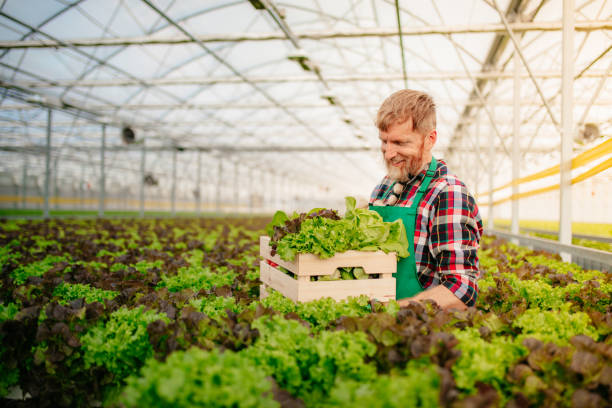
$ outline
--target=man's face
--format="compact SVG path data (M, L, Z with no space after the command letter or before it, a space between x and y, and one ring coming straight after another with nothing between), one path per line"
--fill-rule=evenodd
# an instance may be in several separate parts
M425 163L425 137L412 128L412 118L403 123L392 125L387 132L380 131L379 136L381 143L381 148L389 177L398 181L406 181L419 172Z

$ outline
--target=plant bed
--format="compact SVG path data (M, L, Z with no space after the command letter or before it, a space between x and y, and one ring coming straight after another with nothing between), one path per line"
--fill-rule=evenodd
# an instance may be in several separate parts
M267 294L266 290L269 286L292 300L302 302L328 297L338 300L343 300L350 296L366 295L371 298L386 301L395 299L396 281L392 274L396 272L397 261L395 253L360 251L351 250L337 254L330 258L324 259L312 254L297 254L295 261L285 261L277 254L271 256L270 238L266 236L260 236L260 254L263 259L260 263L260 279L262 283L260 290L260 295L263 299ZM372 278L354 280L312 281L313 276L317 278L332 275L339 267L360 267ZM291 272L295 278L280 270L279 266Z

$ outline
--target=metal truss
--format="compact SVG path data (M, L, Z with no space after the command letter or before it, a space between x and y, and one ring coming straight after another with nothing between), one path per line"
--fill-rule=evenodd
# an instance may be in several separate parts
M550 153L559 147L559 101L562 76L557 54L545 59L535 53L539 40L552 34L562 37L563 21L544 21L541 11L553 6L546 0L510 0L503 11L496 0L475 1L471 7L488 8L498 13L495 21L468 24L453 18L434 1L415 8L394 0L348 0L344 2L260 0L261 10L253 10L246 1L228 0L178 9L179 0L162 4L154 0L141 0L154 14L138 25L143 35L129 37L86 11L88 0L58 2L53 14L34 23L0 6L0 22L18 40L0 41L0 151L28 155L31 143L39 143L49 132L58 137L48 164L57 170L63 150L85 155L95 165L102 135L117 137L114 128L130 125L146 138L146 151L153 155L152 165L161 173L170 171L170 154L177 148L198 153L216 165L227 154L229 169L287 176L302 183L314 183L321 178L329 188L354 183L380 170L380 164L367 157L378 157L372 120L384 96L405 85L432 93L439 108L439 131L452 134L441 139L436 147L450 163L466 155L484 163L487 154L494 173L508 164L512 124L519 120L522 132L520 155ZM581 35L575 55L581 57L574 75L577 98L573 102L576 125L592 122L608 132L610 125L603 111L612 97L606 85L612 71L610 58L612 21L607 5L601 0L583 0L574 10L573 32ZM51 23L69 14L68 10L89 20L104 33L103 38L67 38L54 31ZM232 11L232 6L245 15L240 25L228 27L230 32L211 34L195 26L216 11ZM520 79L527 79L519 118L512 118L513 49L521 61ZM269 44L288 50L288 54L251 62L237 58L246 46L263 47ZM143 75L117 61L131 48L143 52L155 67ZM103 163L110 169L121 152L137 157L143 147L105 146L105 151L114 153ZM455 64L440 63L436 49L428 45L446 38ZM48 54L67 75L56 75L52 69L39 69L29 61ZM129 9L137 3L119 2L113 5L113 13L129 12L134 19L140 17ZM182 156L186 169L202 168L195 154ZM487 152L485 138L475 135L475 128L497 135ZM296 75L286 63L287 56L305 71ZM604 39L593 49L581 53L587 40L592 48L592 38ZM184 45L190 52L173 60L172 53ZM483 39L481 50L468 46L471 39ZM43 121L51 108L54 112L53 123ZM75 58L82 67L70 70L70 60ZM118 100L110 91L120 87Z
M0 41L0 49L54 48L77 47L111 47L135 45L176 45L198 43L262 41L286 40L286 35L275 32L267 33L236 33L220 35L196 35L192 38L182 36L164 37L157 35L152 36L118 37L99 39L68 39L60 41L47 39L12 41ZM505 34L507 30L504 24L472 24L468 25L448 25L417 27L402 27L402 36L444 35L453 34L471 34L488 33ZM398 29L382 28L360 28L362 29L341 30L299 31L293 33L292 37L298 40L306 39L312 40L338 39L345 38L396 37L400 34ZM544 32L560 32L563 24L559 21L555 22L516 22L508 24L508 28L514 33L535 31ZM599 30L612 30L612 22L608 20L596 20L594 21L576 21L575 31L584 32Z

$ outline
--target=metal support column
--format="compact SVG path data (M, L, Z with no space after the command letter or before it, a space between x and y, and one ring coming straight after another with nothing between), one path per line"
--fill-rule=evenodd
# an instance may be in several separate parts
M272 204L273 202L273 207L272 209L274 213L279 207L279 185L280 175L275 172L272 175L272 181L273 199Z
M266 205L266 209L268 212L273 211L274 206L273 202L274 198L274 193L272 187L272 185L273 175L271 171L267 172L266 172L265 195L266 199L265 201Z
M221 189L222 177L223 165L221 157L219 157L217 176L216 196L215 203L215 209L216 213L220 213L221 211Z
M201 199L202 195L201 184L201 153L199 150L197 153L197 162L196 185L195 189L196 193L196 210L197 216L201 216Z
M237 162L235 163L234 164L234 178L233 193L234 197L233 199L234 203L233 204L234 212L237 213L239 212L240 204L240 190L239 169L238 162Z
M488 167L489 183L489 195L488 218L488 229L494 229L494 191L494 171L496 163L495 156L495 138L493 132L489 132L489 163ZM491 125L494 126L496 109L495 108L495 101L494 90L492 96L493 102L490 111L490 117ZM496 89L495 85L492 89Z
M139 214L142 219L145 213L145 203L144 205L145 197L145 181L144 183L145 178L146 158L146 149L145 144L143 139L141 152L140 171L140 181L139 204Z
M267 199L267 193L265 181L265 174L263 170L264 169L260 170L260 176L261 180L260 185L261 203L260 210L261 213L265 213L265 208L266 208L265 204Z
M102 123L101 151L100 149L100 184L99 207L98 216L103 218L105 207L105 164L106 132L106 125Z
M285 212L289 211L289 204L287 198L289 194L288 193L288 181L286 173L282 180L282 184L281 195L282 203L281 210L282 208Z
M248 170L247 168L248 172L247 177L248 181L248 185L247 189L248 193L248 210L249 214L253 215L253 187L254 169Z
M573 62L574 36L574 0L563 0L562 57L562 128L560 166L560 209L559 232L559 240L561 244L570 245L572 236L571 225L572 221L571 200L571 177L572 143L573 119ZM571 255L564 253L560 253L564 261L570 261Z
M22 179L21 186L21 197L22 195L21 205L22 209L26 209L27 193L27 168L29 163L27 153L24 152L23 157Z
M58 173L59 161L59 149L57 155L57 156L54 161L52 175L53 184L52 193L52 198L53 196L55 202L54 207L55 209L59 209L59 202L58 181L58 177L59 171Z
M274 205L274 192L272 187L273 183L273 175L271 171L266 173L265 193L266 197L266 207L267 211L273 211Z
M80 189L79 194L80 192L80 210L84 210L85 208L84 200L85 192L85 187L86 183L85 178L86 161L82 162L81 170Z
M177 166L177 149L173 147L172 154L172 173L171 196L171 215L174 216L176 215L176 211L175 207L176 201L176 188Z
M44 218L49 218L49 191L50 185L51 149L51 132L52 112L49 107L47 118L47 127L45 159L45 172L44 195L44 199L43 212Z
M461 129L460 142L461 149L460 158L460 174L459 178L466 183L467 175L467 160L465 156L467 155L467 149L466 136L467 138L465 127Z
M520 121L520 59L517 51L515 50L513 59L514 69L514 84L513 107L513 128L512 151L512 190L511 225L511 234L519 234L519 204L518 197L519 187L516 182L520 177L520 147L519 143L520 137L519 133Z
M474 194L477 195L479 194L479 186L480 176L482 173L482 164L480 148L480 127L481 121L480 117L481 117L479 110L476 115L475 130L476 150L476 154L475 167L476 175L474 179Z

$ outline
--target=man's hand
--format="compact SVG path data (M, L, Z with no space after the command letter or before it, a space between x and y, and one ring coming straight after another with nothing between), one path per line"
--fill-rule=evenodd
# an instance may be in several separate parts
M466 310L467 306L452 293L449 289L442 285L439 285L435 287L424 291L412 297L399 300L398 303L400 306L404 306L408 304L412 301L421 301L427 299L434 300L442 309L447 310L451 309Z
M367 199L363 197L357 197L356 202L356 208L363 209L367 209L369 205L369 203Z

